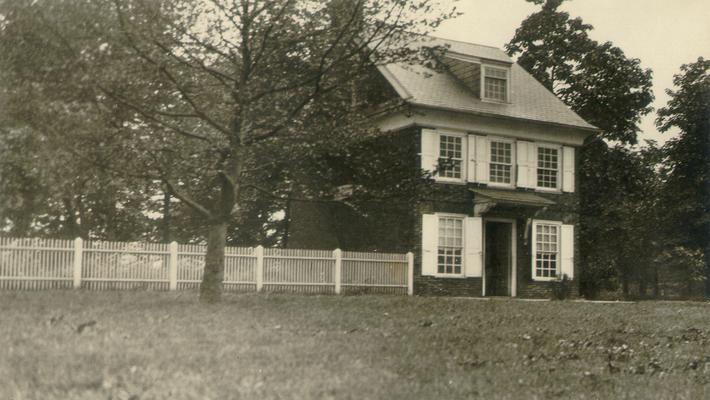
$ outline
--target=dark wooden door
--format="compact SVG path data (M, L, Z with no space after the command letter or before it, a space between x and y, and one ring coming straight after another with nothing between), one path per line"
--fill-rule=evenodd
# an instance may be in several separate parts
M488 221L485 225L485 274L486 296L510 296L511 266L511 257L512 223Z

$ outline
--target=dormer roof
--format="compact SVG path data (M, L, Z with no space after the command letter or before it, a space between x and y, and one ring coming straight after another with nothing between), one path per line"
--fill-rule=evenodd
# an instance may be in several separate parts
M381 72L394 88L402 99L408 103L417 106L476 114L527 120L567 126L589 130L598 129L585 121L501 50L497 48L470 43L431 37L425 37L422 41L422 46L444 46L448 48L443 57L450 56L458 60L469 60L473 63L478 63L510 67L509 97L507 102L493 102L483 100L472 91L470 86L455 76L450 70L438 72L421 65L391 64L379 67Z

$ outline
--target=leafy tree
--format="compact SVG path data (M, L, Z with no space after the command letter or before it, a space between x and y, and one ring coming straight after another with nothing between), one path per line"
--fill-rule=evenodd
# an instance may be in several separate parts
M438 7L433 0L412 3L404 0L365 1L265 0L200 1L170 0L146 2L138 0L71 1L26 1L2 3L2 50L14 72L31 65L27 78L18 83L42 92L29 107L47 120L44 105L52 102L60 115L82 114L96 125L81 124L87 139L108 150L111 159L93 159L121 176L160 182L175 197L197 214L206 225L207 257L200 298L208 302L218 301L221 296L225 247L230 221L240 221L249 199L270 190L261 186L273 172L274 162L307 158L330 148L362 140L371 129L365 116L367 105L352 101L351 89L373 64L395 61L420 62L427 54L406 45L413 39L411 32L424 32L454 14L431 12Z
M622 50L609 42L599 43L589 38L588 33L594 27L584 23L581 18L570 18L569 13L558 10L565 0L525 0L537 4L542 4L541 10L527 17L506 46L507 53L512 56L519 55L517 62L582 117L587 121L601 129L603 138L631 144L637 143L638 124L641 117L651 111L650 104L653 100L651 70L641 68L639 60L627 58Z
M641 68L639 59L628 59L623 51L609 42L600 43L591 39L588 34L593 28L580 18L571 18L569 14L559 9L565 0L526 0L542 6L540 10L526 18L505 48L510 56L518 56L517 62L584 119L600 129L599 133L589 139L581 151L578 175L580 179L580 244L583 266L582 291L590 296L599 289L599 284L619 275L627 291L631 277L644 275L636 270L644 267L635 256L647 254L642 247L618 249L617 237L621 234L636 241L639 224L629 225L629 218L640 220L643 212L636 203L626 200L644 198L638 194L650 191L641 182L651 183L644 157L630 152L618 145L609 145L603 139L624 144L636 144L640 118L651 111L652 94L651 70ZM628 255L628 262L621 259L620 254Z
M681 66L680 73L674 76L675 90L666 90L671 98L666 106L658 110L657 125L660 131L666 132L676 128L679 132L678 136L669 140L664 147L664 172L667 177L664 188L663 206L667 213L671 234L677 239L676 244L703 251L705 262L705 295L710 297L710 74L710 61L700 57L696 62Z

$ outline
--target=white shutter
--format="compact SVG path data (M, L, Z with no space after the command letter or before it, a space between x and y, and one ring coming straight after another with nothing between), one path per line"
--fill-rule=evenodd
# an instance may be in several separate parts
M464 235L465 255L464 261L465 263L465 277L482 277L483 255L482 247L483 243L483 231L482 218L478 217L465 217Z
M470 182L476 182L476 141L476 137L471 135L467 135L467 157L467 180Z
M484 136L474 136L476 142L475 147L476 152L475 163L476 167L475 182L482 183L488 183L489 179L489 159L490 161L488 138Z
M421 169L433 173L438 166L439 152L439 134L434 130L426 129L422 129L421 134Z
M528 179L531 188L537 188L537 183L538 175L537 177L538 157L538 151L537 147L535 143L531 143L528 147L528 160L530 160L530 165Z
M536 159L530 157L535 155L531 148L535 148L532 142L517 141L517 161L517 186L524 188L535 188L535 181L531 179L531 169L534 169Z
M574 225L561 225L561 246L560 253L561 263L560 276L565 275L570 279L574 279Z
M433 214L424 214L422 217L422 257L421 261L422 269L421 275L434 275L436 271L438 247L438 217Z
M563 192L574 192L575 184L575 150L573 147L569 147L565 146L563 149L562 164L563 162L562 187Z

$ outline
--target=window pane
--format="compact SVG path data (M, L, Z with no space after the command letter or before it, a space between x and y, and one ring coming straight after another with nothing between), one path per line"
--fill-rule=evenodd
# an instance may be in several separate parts
M558 159L558 149L552 148L538 147L537 172L537 186L545 188L557 188L558 184L557 180L559 166Z
M491 141L490 146L489 182L510 184L512 180L512 143L506 142L501 142Z
M454 136L440 135L440 145L439 164L440 166L439 175L443 177L454 178L461 178L462 152L462 137L458 136Z
M559 233L559 227L556 225L537 223L535 230L535 237L536 241L535 250L535 277L552 278L557 277L557 269Z
M485 76L488 77L498 78L505 79L506 77L506 70L501 68L487 67L485 69Z
M454 217L441 217L439 220L439 235L438 262L437 271L441 274L461 274L463 262L463 219Z
M489 77L485 77L484 82L484 97L488 99L498 100L502 101L506 101L507 85L506 79L502 79Z

